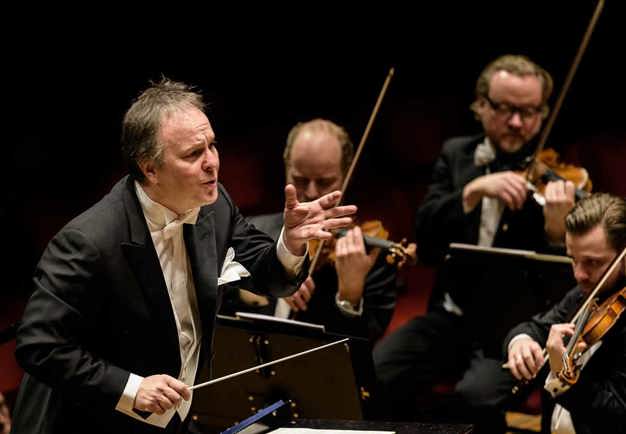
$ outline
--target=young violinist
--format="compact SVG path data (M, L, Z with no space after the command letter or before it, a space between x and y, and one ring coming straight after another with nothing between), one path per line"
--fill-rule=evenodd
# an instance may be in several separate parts
M574 185L570 182L551 182L546 186L544 207L533 201L525 177L517 171L535 149L535 139L546 115L553 84L550 73L524 56L504 55L487 65L477 79L474 102L470 106L483 131L477 135L452 138L445 143L433 167L432 181L417 214L416 225L417 243L421 262L439 267L427 314L415 318L380 342L373 352L376 372L388 394L391 418L401 420L416 419L459 420L475 423L475 432L502 432L504 425L503 397L497 388L502 340L513 325L545 307L549 301L539 287L548 279L509 258L488 258L493 262L477 264L446 259L451 242L543 252L561 253L565 233L563 220L574 203ZM436 409L433 404L441 402L431 398L433 386L453 380L454 386L453 402Z
M310 275L294 294L285 298L252 298L249 293L239 291L230 297L224 308L223 313L230 313L234 310L249 310L284 317L293 317L297 320L325 325L328 331L369 338L373 342L383 334L391 319L395 305L397 289L395 268L385 262L384 255L378 255L378 248L366 252L361 229L357 225L343 237L336 240L334 248L335 258L334 264L327 263ZM354 156L353 145L345 129L331 121L322 119L315 119L297 124L289 132L283 156L287 183L295 185L298 200L305 202L312 201L333 190L340 189ZM254 216L248 220L256 226L276 239L282 226L282 213ZM255 307L240 303L241 299L260 306Z
M573 260L573 272L578 285L549 310L515 327L505 341L506 355L511 372L517 380L532 380L544 363L542 347L546 347L550 371L545 381L545 388L557 404L552 413L544 415L544 429L551 428L552 432L565 433L626 433L626 318L619 317L602 339L589 347L581 346L582 351L577 368L581 369L577 381L572 385L561 378L563 359L568 337L573 336L575 327L570 323L574 315L603 276L611 263L626 247L626 203L624 199L606 194L595 194L578 202L566 218L566 239L567 253ZM598 306L602 304L607 298L626 287L626 260L622 259L598 292Z

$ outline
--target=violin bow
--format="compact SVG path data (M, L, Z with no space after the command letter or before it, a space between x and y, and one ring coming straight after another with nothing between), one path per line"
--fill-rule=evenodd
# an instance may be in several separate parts
M392 66L389 70L369 119L356 151L341 188L342 195L340 201L343 201L344 194L351 179L353 173L368 137L369 133L378 113L379 109L386 94L390 82L394 74L395 70ZM309 266L308 275L311 276L318 262L325 240L320 240L318 248Z
M575 57L569 69L564 82L553 109L550 114L540 137L539 142L534 152L528 169L526 173L527 181L533 172L534 166L536 164L537 156L544 148L555 121L559 113L566 95L570 87L579 65L586 50L591 37L604 6L604 0L599 0L579 46ZM592 298L588 298L586 302L576 314L571 322L575 322L578 317L586 306L591 302ZM547 353L545 347L543 350L544 362L544 366ZM520 389L517 385L513 389L514 395ZM508 363L504 363L502 368L509 368ZM600 285L592 292L596 293L600 286Z
M536 149L533 155L527 175L527 179L529 178L536 160L537 155L542 151L550 134L555 121L559 113L566 95L570 87L579 65L586 50L592 34L604 6L604 0L599 0L578 49L575 57L569 69L564 82L553 109L550 114L541 135Z

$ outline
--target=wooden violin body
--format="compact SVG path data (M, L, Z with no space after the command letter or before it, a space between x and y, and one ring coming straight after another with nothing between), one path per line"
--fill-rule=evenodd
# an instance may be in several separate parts
M608 298L599 306L593 307L590 315L585 320L584 326L578 335L576 334L572 337L573 345L568 345L568 353L574 348L578 347L583 341L587 349L602 339L612 328L619 320L622 314L626 309L626 286L619 291ZM580 375L580 367L577 362L583 353L577 353L573 355L566 353L567 357L564 357L564 362L561 370L558 375L560 379L569 384L576 384Z
M406 264L414 264L417 262L416 247L416 243L407 243L404 239L398 243L388 240L389 235L388 231L379 220L364 221L359 227L362 229L364 243L367 247L378 248L385 252L387 262L400 268ZM333 241L324 243L318 261L318 268L327 263L334 264L335 260L335 238ZM320 244L319 240L309 240L309 254L310 258L315 257ZM336 232L336 237L345 236L346 230L340 230Z
M577 200L581 199L592 191L592 183L588 173L585 168L565 163L559 160L559 155L554 149L546 148L538 152L533 163L529 165L527 176L528 181L534 185L538 194L543 196L547 183L551 181L564 180L572 182L576 189L575 195Z

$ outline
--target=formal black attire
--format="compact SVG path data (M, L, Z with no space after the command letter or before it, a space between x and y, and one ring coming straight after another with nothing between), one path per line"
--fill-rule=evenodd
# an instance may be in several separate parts
M146 377L157 373L178 377L181 364L176 322L159 260L131 177L125 177L95 205L68 223L49 243L37 267L34 278L35 290L27 305L17 337L16 357L27 373L20 390L14 416L14 433L161 433L162 429L145 424L115 410L131 372ZM219 184L219 194L216 203L201 208L195 225L184 225L183 234L195 288L202 332L201 360L212 357L212 343L216 314L220 306L224 288L216 282L228 248L234 248L236 260L251 272L252 277L238 282L239 286L251 288L274 288L286 295L294 291L302 280L289 277L277 257L275 242L245 221L223 187ZM261 283L280 282L279 286Z
M626 433L626 321L622 316L603 338L600 346L581 371L578 381L566 391L556 397L554 401L569 411L577 434L606 433ZM585 300L584 295L577 286L565 295L566 296L549 310L535 316L529 321L520 324L511 330L504 343L504 351L507 352L510 340L520 334L528 334L544 348L552 325L569 322ZM551 406L546 406L547 413L543 415L545 433L549 431L549 422L551 418ZM615 289L620 289L626 286L624 279ZM604 297L612 293L608 291ZM541 381L546 379L542 376Z
M452 138L445 143L433 169L432 182L417 214L416 225L419 259L425 263L437 266L438 270L427 313L414 319L381 341L374 351L374 360L378 377L389 395L390 417L398 419L454 418L454 409L464 409L459 417L475 421L494 412L503 405L509 394L510 375L501 369L500 351L502 339L513 325L546 307L551 301L549 290L551 280L541 268L531 270L526 262L513 262L508 258L453 255L447 258L450 242L478 244L482 205L481 201L470 213L464 213L462 196L464 186L479 176L506 170L514 170L530 151L527 147L513 155L496 152L495 159L486 165L475 164L476 147L485 140L484 136ZM503 210L493 241L493 247L523 249L549 253L557 253L546 238L542 208L529 198L520 211ZM432 387L442 383L454 383L454 390L437 409L432 398ZM565 266L561 271L570 272Z

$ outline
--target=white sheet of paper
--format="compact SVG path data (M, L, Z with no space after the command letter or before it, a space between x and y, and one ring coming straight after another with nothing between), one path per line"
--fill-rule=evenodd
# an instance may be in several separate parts
M322 429L300 428L280 428L267 434L317 434L321 433L328 434L395 434L395 431L382 431L348 430L340 430Z
M253 319L272 322L278 322L298 326L317 329L325 331L325 326L320 324L310 323L292 320L291 319L283 318L261 314L254 313L250 312L239 312L239 311L234 314L240 318L244 318Z

